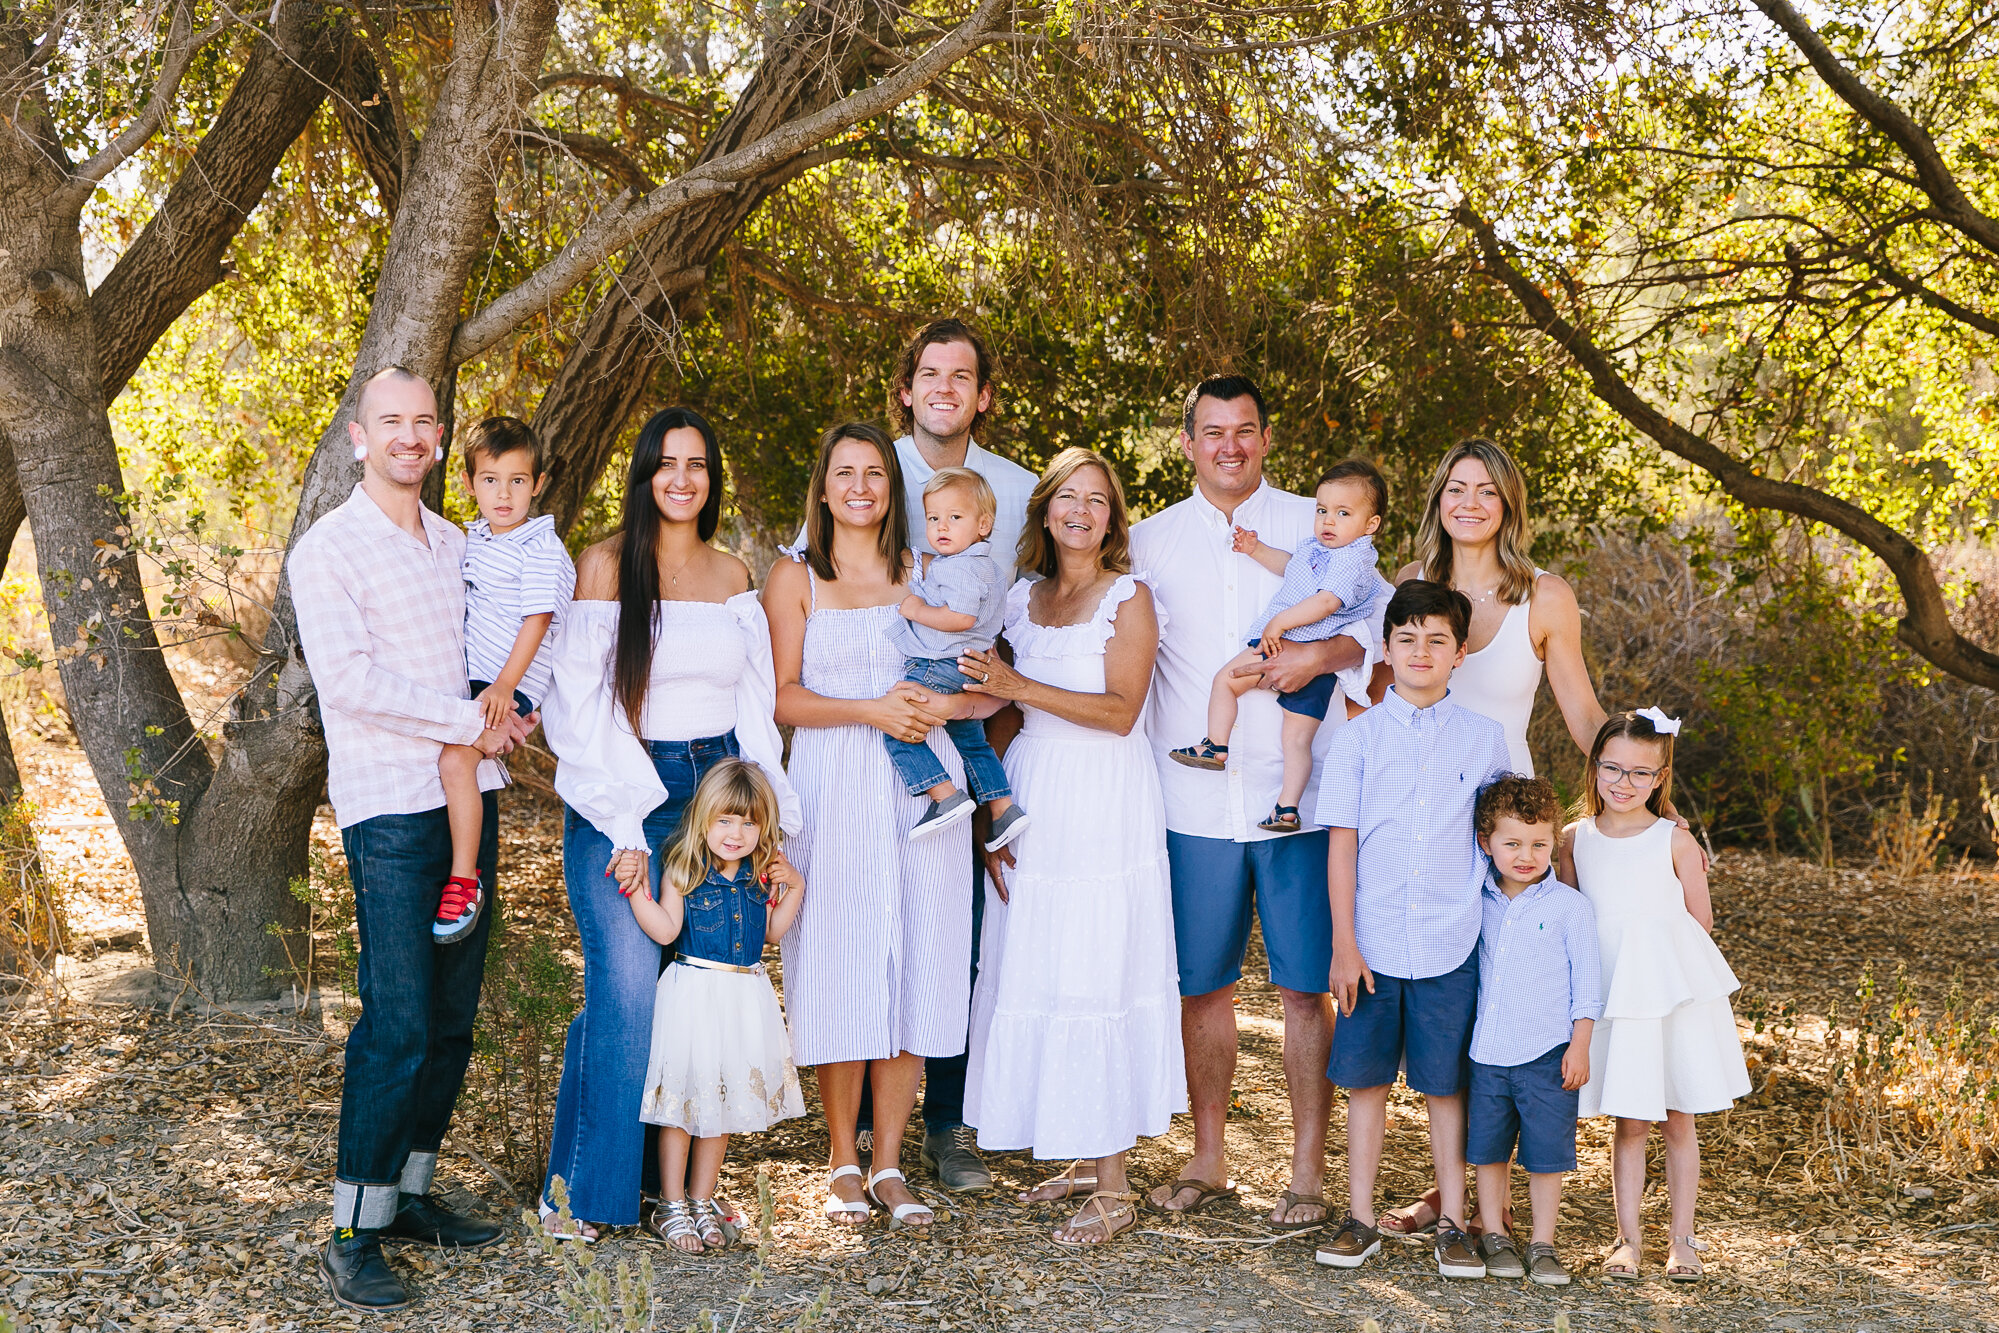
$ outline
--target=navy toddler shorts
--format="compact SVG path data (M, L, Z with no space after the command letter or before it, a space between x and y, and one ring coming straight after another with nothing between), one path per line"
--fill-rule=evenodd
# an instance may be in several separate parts
M1533 1060L1510 1068L1472 1062L1467 1110L1467 1162L1473 1166L1499 1164L1511 1161L1517 1140L1520 1166L1530 1174L1562 1173L1577 1169L1576 1138L1579 1092L1562 1088L1561 1062L1569 1046L1565 1042Z

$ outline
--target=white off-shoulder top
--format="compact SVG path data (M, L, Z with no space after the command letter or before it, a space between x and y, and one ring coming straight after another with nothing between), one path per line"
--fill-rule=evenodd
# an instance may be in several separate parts
M570 604L555 649L550 694L542 709L542 724L558 763L554 786L562 799L608 838L615 849L647 850L642 820L668 797L643 740L687 740L734 731L742 757L761 767L778 795L783 833L794 834L803 826L802 807L782 767L782 742L774 720L775 678L767 621L756 594L747 591L721 603L663 602L644 715L645 730L663 733L643 739L633 732L612 691L612 660L619 612L615 601L580 600Z

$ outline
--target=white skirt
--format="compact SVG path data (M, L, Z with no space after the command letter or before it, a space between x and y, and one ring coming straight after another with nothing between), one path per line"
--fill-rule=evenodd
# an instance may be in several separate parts
M765 1130L779 1121L804 1115L805 1109L780 1006L770 982L761 970L749 974L677 964L668 966L657 982L650 1055L639 1116L643 1122L679 1128L698 1139Z

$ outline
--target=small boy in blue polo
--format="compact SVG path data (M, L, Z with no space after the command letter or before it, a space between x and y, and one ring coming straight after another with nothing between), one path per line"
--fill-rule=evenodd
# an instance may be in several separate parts
M1481 886L1487 866L1473 836L1476 793L1508 770L1509 753L1501 724L1450 699L1450 675L1464 657L1472 605L1462 593L1436 582L1415 579L1398 587L1384 613L1384 635L1394 684L1383 701L1339 728L1330 744L1316 821L1329 830L1328 873L1334 936L1330 989L1342 1012L1334 1031L1327 1077L1348 1091L1349 1214L1316 1253L1320 1264L1355 1269L1380 1250L1373 1197L1384 1138L1389 1089L1402 1066L1411 1089L1424 1095L1442 1204L1434 1244L1438 1272L1447 1277L1481 1278L1486 1271L1463 1227L1465 1099L1469 1049L1476 1010Z
M1466 1158L1476 1171L1482 1233L1478 1247L1489 1277L1528 1278L1537 1285L1566 1286L1571 1280L1553 1245L1564 1173L1575 1170L1578 1091L1589 1080L1589 1052L1594 1022L1603 1013L1597 924L1590 901L1576 889L1560 882L1550 868L1560 821L1560 796L1546 779L1515 776L1503 777L1482 792L1475 813L1475 830L1492 868L1484 883L1477 1018L1472 1037ZM1533 1227L1524 1258L1505 1226L1516 1142L1520 1166L1529 1174Z

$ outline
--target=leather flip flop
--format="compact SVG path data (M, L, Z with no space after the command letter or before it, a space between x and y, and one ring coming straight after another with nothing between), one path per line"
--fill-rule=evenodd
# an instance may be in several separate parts
M1152 1202L1148 1196L1146 1204L1156 1211L1170 1215L1192 1215L1202 1211L1217 1201L1238 1198L1238 1191L1231 1181L1218 1185L1188 1177L1181 1177L1174 1182L1169 1192L1169 1201L1188 1189L1196 1191L1197 1197L1187 1207L1177 1208Z
M1295 1206L1303 1205L1322 1209L1324 1215L1318 1218L1300 1222L1281 1222L1265 1218L1265 1224L1276 1230L1286 1232L1297 1231L1325 1225L1332 1220L1331 1208L1320 1194L1298 1193L1287 1189L1280 1194L1276 1211L1287 1213Z

